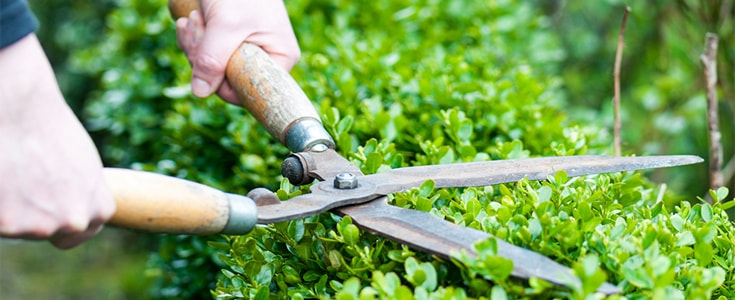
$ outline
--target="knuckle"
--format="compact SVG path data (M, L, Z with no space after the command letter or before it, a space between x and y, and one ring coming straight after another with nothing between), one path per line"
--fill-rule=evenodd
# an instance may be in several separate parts
M194 68L201 72L205 74L216 74L224 72L226 66L226 62L224 63L215 57L210 54L206 53L199 53L191 61Z
M16 224L10 224L6 222L0 225L0 236L15 238L43 239L45 239L53 235L57 228L49 223L43 223L35 224L31 226L20 225Z

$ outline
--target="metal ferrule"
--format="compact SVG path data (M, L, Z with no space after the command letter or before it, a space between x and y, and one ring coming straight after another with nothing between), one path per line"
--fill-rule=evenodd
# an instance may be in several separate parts
M256 225L258 218L258 209L254 201L248 197L240 195L227 193L229 205L229 218L227 223L221 232L222 234L237 235L242 235L251 231Z
M304 118L298 120L291 125L286 134L286 146L293 152L300 152L313 150L311 148L317 145L325 145L329 148L334 148L335 144L332 138L319 120L312 118Z

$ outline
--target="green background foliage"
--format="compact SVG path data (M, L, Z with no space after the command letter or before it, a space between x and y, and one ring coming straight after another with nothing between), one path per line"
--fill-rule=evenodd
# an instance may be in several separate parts
M618 285L629 299L735 298L733 228L720 201L733 198L724 189L713 193L714 205L704 204L696 198L707 194L706 165L644 173L665 185L653 183L640 172L573 178L560 174L543 182L520 182L488 187L435 190L430 182L417 189L389 197L392 205L425 211L450 222L477 229L548 256L574 270L583 283L571 289L557 288L539 280L524 282L509 278L510 262L497 256L493 242L477 244L478 259L460 256L448 262L359 230L349 219L327 214L258 228L248 235L236 237L137 236L151 251L145 273L151 288L136 295L154 298L305 298L370 299L559 298L587 299L604 280ZM286 1L304 55L291 74L315 103L340 152L367 173L408 166L542 156L610 153L612 66L623 4L618 2L550 1L516 3L512 1L292 1ZM164 1L121 0L72 3L57 1L33 6L43 24L39 34L53 61L65 93L96 140L106 165L136 168L182 177L238 194L263 185L285 199L303 192L280 178L280 163L288 153L247 112L214 98L196 99L189 93L190 66L176 46L173 26ZM623 69L623 138L627 154L707 154L702 80L698 60L706 29L721 34L721 119L726 157L733 153L733 13L708 18L711 7L685 0L635 3L628 26Z

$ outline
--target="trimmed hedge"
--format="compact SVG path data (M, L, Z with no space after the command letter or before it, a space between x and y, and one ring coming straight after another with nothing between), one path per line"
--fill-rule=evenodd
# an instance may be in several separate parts
M418 189L390 196L391 204L426 211L448 221L485 231L514 244L541 253L573 268L584 284L571 289L557 288L539 280L524 282L508 278L511 263L496 256L492 242L477 244L478 260L459 255L447 262L359 230L349 219L327 214L256 228L250 235L203 238L178 236L162 237L160 251L152 255L149 275L156 281L155 297L197 298L207 294L218 298L455 299L474 298L597 299L593 292L605 279L621 287L628 299L734 298L733 225L724 212L727 189L712 192L717 204L679 202L677 195L633 172L570 178L561 173L543 182L523 181L489 187L435 189L429 181ZM337 141L339 151L368 174L398 167L541 156L606 153L608 138L597 124L578 124L564 114L568 105L557 74L565 54L547 19L531 4L506 1L287 1L304 56L292 73L323 116L324 124ZM260 186L268 187L284 199L303 193L306 187L293 187L279 176L280 163L288 153L248 114L215 98L195 99L189 94L189 65L175 46L174 28L163 1L124 0L107 18L108 35L96 45L74 56L75 70L101 79L85 109L87 128L95 132L107 164L142 169L183 177L238 194Z

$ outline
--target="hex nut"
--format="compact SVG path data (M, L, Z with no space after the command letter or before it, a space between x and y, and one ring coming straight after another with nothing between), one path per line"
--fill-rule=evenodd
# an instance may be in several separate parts
M339 173L335 178L334 183L334 187L337 189L353 189L357 187L358 186L358 182L357 178L354 174L346 172L344 173Z

